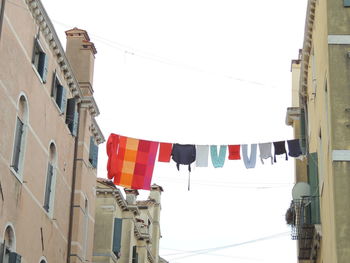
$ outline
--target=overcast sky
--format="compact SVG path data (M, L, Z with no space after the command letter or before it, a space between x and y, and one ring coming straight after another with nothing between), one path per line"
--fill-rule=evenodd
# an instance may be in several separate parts
M98 51L96 55L94 85L95 95L101 114L97 120L107 140L111 132L137 138L157 141L200 144L246 144L292 139L292 128L285 125L286 108L291 106L291 60L297 57L302 44L306 7L306 0L289 1L273 0L236 1L232 0L127 0L101 1L83 0L43 0L44 5L65 47L64 31L76 27L87 30ZM285 225L284 215L290 203L293 183L293 160L286 161L281 156L273 166L267 160L263 166L258 158L256 169L246 170L242 161L226 161L223 169L205 168L194 168L191 174L191 191L187 191L188 174L184 166L178 173L174 163L156 163L153 182L163 186L161 225L162 232L161 255L172 263L187 263L191 262L286 263L296 262L296 247L290 236L290 229ZM106 177L106 162L105 143L100 148L98 176ZM149 192L141 190L141 197L146 198Z

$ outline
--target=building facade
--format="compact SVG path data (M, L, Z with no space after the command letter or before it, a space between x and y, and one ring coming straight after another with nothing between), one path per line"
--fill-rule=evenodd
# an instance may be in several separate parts
M350 195L350 91L350 1L344 0L335 1L327 0L308 0L303 47L297 60L292 61L293 95L293 105L287 111L287 124L293 126L296 138L300 139L305 158L296 161L295 178L297 183L303 182L308 183L309 189L306 195L302 194L292 202L291 206L286 215L286 219L292 227L292 237L298 241L298 262L323 262L342 263L349 262L350 254L350 207L348 202ZM299 192L300 187L295 186L293 193Z
M109 180L98 178L96 192L97 196L96 201L96 218L94 238L93 262L100 263L113 263L117 262L124 263L164 263L168 262L159 257L159 243L161 236L160 229L161 192L163 188L157 185L152 185L148 200L137 201L138 190L125 189L126 198L124 198L120 190Z
M0 147L0 263L92 262L92 246L93 242L96 175L98 145L105 140L95 119L99 112L93 96L93 75L95 48L86 31L75 28L67 31L67 46L65 52L58 38L54 28L40 0L24 0L14 1L0 0L0 120L1 124Z

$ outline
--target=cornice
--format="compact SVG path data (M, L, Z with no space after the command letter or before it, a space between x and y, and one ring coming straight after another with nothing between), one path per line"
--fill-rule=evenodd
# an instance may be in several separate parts
M83 97L77 80L75 77L72 69L65 54L65 52L57 35L53 25L42 4L40 0L25 0L32 15L40 29L53 53L66 81L71 92L73 96L79 99Z
M99 109L93 96L85 96L84 98L83 96L81 103L82 101L83 106L87 106L91 115L94 117L97 117L100 113Z
M92 117L92 121L91 124L90 129L94 137L96 142L98 143L96 144L100 144L106 141L105 140L105 139L103 135L101 130L100 130L99 126L96 121L94 117Z
M315 16L316 4L316 0L309 0L307 8L305 25L304 36L302 54L301 66L300 83L301 90L299 92L302 97L307 97L308 73L309 61L310 57L310 53L312 48L313 28Z

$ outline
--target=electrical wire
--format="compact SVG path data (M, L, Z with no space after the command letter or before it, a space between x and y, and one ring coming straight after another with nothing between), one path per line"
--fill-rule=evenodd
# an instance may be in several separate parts
M172 260L176 260L183 259L209 253L213 251L223 250L226 249L250 244L268 240L276 238L283 236L289 235L291 233L287 232L281 232L283 233L279 233L272 235L263 237L252 240L232 244L223 246L210 248L206 249L194 250L186 252L190 255L186 255L178 257L171 259ZM179 253L179 254L183 254L184 252L183 253Z

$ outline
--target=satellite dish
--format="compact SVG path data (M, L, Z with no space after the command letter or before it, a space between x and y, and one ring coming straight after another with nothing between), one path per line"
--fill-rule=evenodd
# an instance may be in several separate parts
M304 182L299 182L295 184L292 190L292 194L293 200L300 199L302 199L302 197L309 196L310 196L310 185L308 183Z

